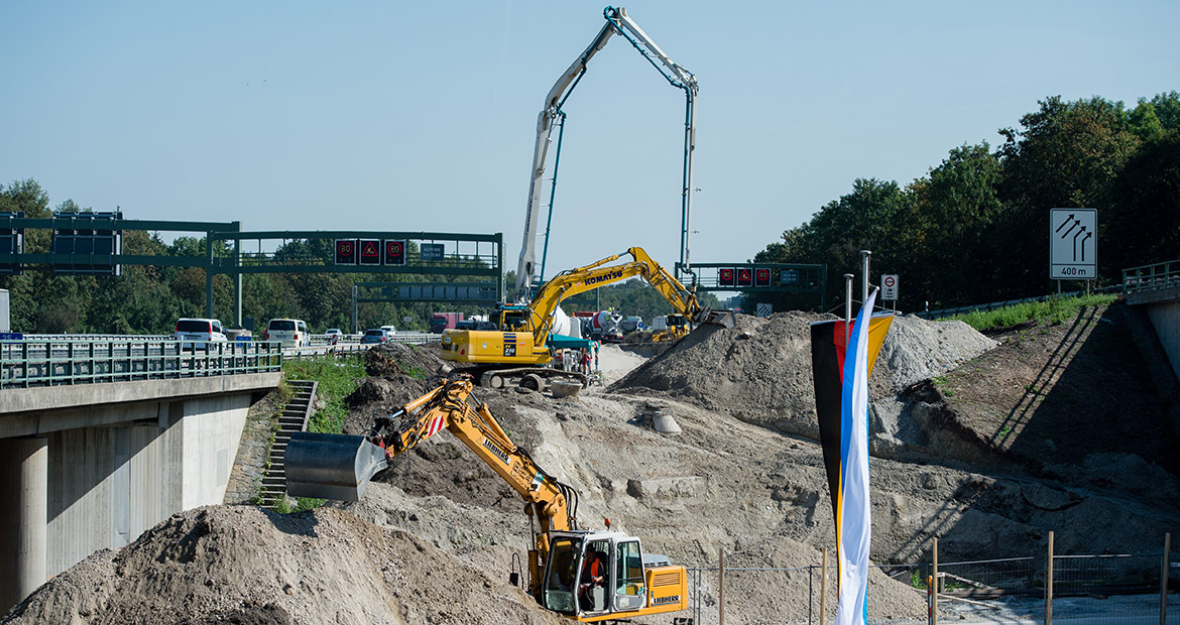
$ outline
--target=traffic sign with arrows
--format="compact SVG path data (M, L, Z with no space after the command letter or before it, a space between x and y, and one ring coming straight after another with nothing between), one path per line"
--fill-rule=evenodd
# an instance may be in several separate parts
M1074 208L1055 208L1050 210L1050 279L1067 280L1091 280L1097 277L1096 265L1097 249L1096 225L1097 227L1096 209Z

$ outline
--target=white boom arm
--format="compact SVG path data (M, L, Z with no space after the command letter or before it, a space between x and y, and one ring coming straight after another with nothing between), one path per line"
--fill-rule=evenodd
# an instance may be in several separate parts
M691 178L691 164L692 108L698 89L695 77L668 57L626 13L625 8L608 7L603 11L606 23L586 49L560 77L546 96L545 107L538 116L536 141L534 151L523 240L517 270L514 296L517 302L524 303L529 302L532 279L536 262L535 253L543 180L551 136L559 118L563 115L561 108L569 94L586 71L589 60L605 46L612 36L617 34L625 37L659 70L672 85L685 90L689 102L688 127L686 131L686 178ZM685 194L691 193L691 179L686 179Z

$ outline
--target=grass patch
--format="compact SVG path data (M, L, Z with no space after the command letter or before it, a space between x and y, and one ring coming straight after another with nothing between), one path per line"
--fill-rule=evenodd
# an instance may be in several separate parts
M1023 303L1005 307L990 311L977 311L953 316L950 319L963 321L980 332L1015 327L1032 321L1054 325L1059 324L1075 316L1080 308L1087 306L1109 305L1117 299L1117 295L1105 294L1093 294L1088 296L1066 297L1050 297L1047 301Z
M355 390L366 375L361 357L351 356L342 360L326 356L314 358L284 361L283 366L284 380L305 380L318 382L317 395L324 407L313 415L308 424L309 432L340 434L349 412L344 399ZM294 507L286 497L281 497L274 504L274 510L284 514L315 509L325 504L323 499L300 497L295 499Z
M360 380L366 377L362 359L358 356L351 356L342 360L331 357L321 357L284 361L283 368L286 378L290 380L309 380L318 382L317 396L323 403L323 408L313 415L308 425L308 431L320 433L340 433L349 411L343 400L358 387Z

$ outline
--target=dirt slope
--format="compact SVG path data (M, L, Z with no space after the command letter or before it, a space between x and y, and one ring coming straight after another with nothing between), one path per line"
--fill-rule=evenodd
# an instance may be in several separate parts
M913 562L926 557L932 536L939 536L943 561L1038 554L1050 529L1064 553L1134 552L1149 548L1180 518L1174 437L1166 409L1128 342L1126 321L1117 307L1087 311L1071 324L1004 332L998 344L962 325L899 318L874 373L871 410L873 561L881 564ZM281 623L352 622L405 623L558 622L504 580L528 547L529 523L514 492L445 431L397 459L359 502L286 517L243 507L202 509L175 516L119 552L100 553L53 580L10 616L11 622ZM790 568L818 564L822 547L834 548L833 520L814 422L807 325L814 316L788 312L766 319L742 317L734 330L706 327L622 376L636 355L603 349L604 367L622 377L607 389L592 388L571 399L515 390L477 391L512 437L551 473L581 492L579 515L585 525L600 528L609 516L617 528L642 538L645 553L661 553L688 567L715 567L723 549L729 566ZM744 601L727 601L726 617L752 624L802 618L819 607L804 570L731 579ZM438 366L428 350L414 350L415 365L385 365L352 396L348 430L362 434L374 415L389 414L430 384L406 374ZM874 572L870 617L921 619L925 613L924 598L904 583ZM657 434L646 416L654 406L676 419L680 434ZM699 578L702 601L714 611L720 598L715 573Z

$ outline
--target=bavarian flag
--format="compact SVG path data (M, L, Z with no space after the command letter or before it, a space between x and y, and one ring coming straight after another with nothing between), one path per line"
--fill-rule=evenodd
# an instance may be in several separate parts
M835 518L837 545L838 584L837 625L865 624L867 620L867 589L871 531L869 488L868 413L868 379L892 320L892 315L871 316L876 295L874 290L849 329L844 320L817 322L811 325L814 384L821 442Z

